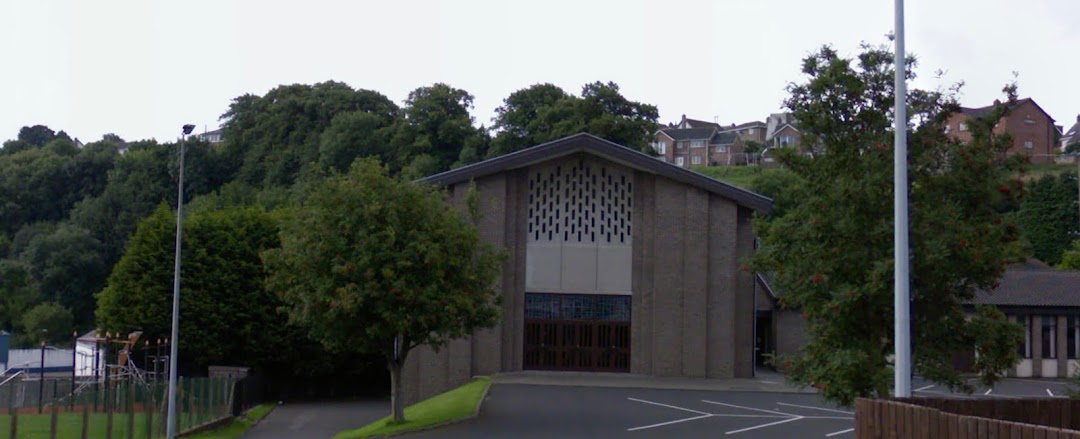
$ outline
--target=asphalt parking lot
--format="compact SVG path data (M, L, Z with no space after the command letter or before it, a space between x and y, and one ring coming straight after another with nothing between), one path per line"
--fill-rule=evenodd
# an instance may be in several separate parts
M607 437L652 438L742 437L747 438L853 438L854 410L828 404L817 394L743 391L656 389L494 384L477 418L463 423L418 434L422 438L472 438L477 437L576 438ZM969 398L998 398L1065 397L1070 384L1064 381L1016 378L1008 378L991 388L979 387L972 394L956 393L918 379L913 381L914 396Z
M478 417L470 421L417 435L424 438L527 437L587 437L680 438L713 437L720 435L755 438L828 437L852 437L853 412L824 403L818 395L766 392L711 391L523 385L517 384L496 384L491 389Z

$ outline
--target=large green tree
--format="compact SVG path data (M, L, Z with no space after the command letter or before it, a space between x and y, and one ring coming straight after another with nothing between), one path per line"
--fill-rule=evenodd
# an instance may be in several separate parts
M1064 270L1080 270L1080 240L1076 240L1072 245L1072 247L1063 253L1062 259L1057 268Z
M469 161L484 156L488 141L485 130L473 126L473 119L470 113L473 107L473 96L466 91L441 83L437 83L430 86L421 87L410 92L403 109L404 118L399 120L391 138L394 160L389 164L410 178L420 178L449 169L463 158Z
M538 84L512 93L496 111L493 127L496 131L488 157L501 155L580 132L586 132L640 151L652 153L652 148L648 147L649 139L657 127L658 110L655 106L632 101L623 96L618 85L614 83L593 82L583 86L580 97L569 95L553 84Z
M291 320L308 327L312 336L334 351L376 354L385 358L391 375L393 420L404 421L401 369L410 350L423 344L438 348L450 340L494 324L498 316L498 296L492 288L500 266L501 251L481 242L477 229L460 210L449 207L445 192L388 176L388 171L373 160L356 161L348 174L330 178L314 187L286 219L281 232L282 247L264 252L264 261L270 271L268 288L284 297ZM476 201L473 195L470 210L475 213Z
M181 271L180 348L181 372L198 373L211 364L234 364L241 359L249 365L259 369L277 364L291 350L284 347L289 328L282 323L276 309L282 303L261 287L266 276L258 253L277 245L277 227L270 214L258 209L233 208L217 211L194 211L184 220L182 267ZM102 329L121 332L140 330L148 337L167 337L170 331L173 267L175 243L175 216L163 203L139 225L124 255L114 268L106 287L98 297L97 319Z
M1073 241L1080 238L1080 211L1078 207L1077 180L1075 173L1065 173L1058 175L1048 175L1028 183L1026 195L1020 205L1018 219L1022 236L1030 242L1035 258L1052 265L1058 264L1061 260L1063 252L1067 250Z
M893 78L892 51L885 47L867 47L854 59L843 58L828 46L806 58L801 66L806 81L790 85L786 105L799 121L804 140L817 154L812 158L786 152L779 158L801 182L784 199L789 201L784 214L755 224L762 239L761 250L751 259L753 269L773 273L785 306L800 310L806 321L808 343L798 355L777 360L794 384L819 386L824 397L848 406L859 396L888 397L892 380L893 326ZM912 308L913 372L953 388L971 389L952 367L953 354L978 348L975 368L985 383L992 383L1014 364L1021 329L994 309L982 308L969 316L963 305L980 289L993 288L1003 271L1007 246L1017 239L1016 227L1001 215L999 208L1020 194L1023 183L1008 180L1007 173L994 158L994 152L1006 139L994 137L990 129L1006 109L1001 105L985 118L970 123L973 141L963 144L949 140L944 133L945 120L959 108L953 99L935 92L912 90L907 103L913 121L908 139ZM913 59L905 69L912 79Z
M84 326L92 324L95 305L94 295L104 286L108 267L105 263L104 249L100 242L84 229L69 223L63 223L49 233L34 236L20 256L29 270L41 298L57 302L68 310L78 324Z
M324 132L338 115L353 112L367 113L375 117L379 126L386 126L398 117L398 106L379 92L352 88L344 83L329 81L312 85L293 84L276 87L262 96L246 95L236 98L222 117L225 143L225 174L234 175L243 182L259 187L286 185L293 183L304 167L320 161L320 150ZM336 153L341 148L332 148Z

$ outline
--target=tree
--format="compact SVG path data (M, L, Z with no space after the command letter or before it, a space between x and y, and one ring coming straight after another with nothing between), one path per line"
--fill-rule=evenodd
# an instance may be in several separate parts
M1078 240L1073 243L1071 248L1063 253L1061 261L1057 267L1058 269L1067 270L1080 270L1080 240Z
M473 96L464 90L454 88L442 83L437 83L430 86L421 87L410 92L403 109L404 119L398 121L391 139L394 158L392 165L395 170L411 170L409 178L419 178L450 169L462 156L462 151L470 148L475 151L475 156L483 156L485 137L483 131L474 126L470 111L473 107Z
M46 126L42 125L35 125L29 127L25 126L20 129L17 139L35 146L41 147L53 140L56 136L55 132Z
M29 270L40 296L48 300L57 302L68 310L68 315L74 317L74 322L82 326L92 325L95 302L94 295L104 287L108 268L105 264L104 249L100 242L84 229L69 223L63 223L50 233L34 236L20 256Z
M0 259L0 329L11 333L21 325L21 318L29 308L40 301L37 291L31 284L31 278L29 272L25 265L16 260L8 259Z
M887 397L890 391L893 345L893 150L892 146L893 58L891 48L866 46L856 59L844 59L828 46L802 61L806 82L791 85L786 105L800 123L804 141L816 151L814 159L786 151L779 158L800 180L782 215L755 223L763 244L749 263L753 270L774 273L777 286L785 293L782 305L800 310L807 323L808 343L798 355L776 359L795 384L819 386L824 397L848 406L861 396ZM979 289L992 289L1002 273L1007 246L1017 239L1016 226L1003 218L997 207L1021 195L1022 181L1007 181L1007 171L998 166L993 154L1004 140L990 130L1007 108L1001 105L984 118L969 124L973 139L965 145L949 140L944 133L945 120L959 108L952 98L935 92L911 90L908 103L913 122L909 127L909 178L913 371L930 380L957 389L972 390L951 366L955 353L975 348L980 352L974 367L984 383L991 384L1017 361L1016 347L1022 332L996 309L980 308L970 317L962 306ZM911 79L914 60L909 58L906 70Z
M73 318L71 312L56 302L42 302L32 308L22 316L21 324L26 338L43 340L50 343L62 343L70 341L73 327Z
M330 124L321 135L319 154L321 164L325 167L341 172L347 171L354 160L359 157L373 157L385 161L389 160L389 142L390 132L387 119L369 112L357 111L339 114L333 118Z
M631 101L622 96L618 85L613 82L603 83L598 81L584 85L580 98L567 94L552 84L539 84L512 93L496 111L495 123L493 127L497 130L488 157L494 157L581 132L587 132L602 138L651 154L656 153L648 145L650 137L657 128L658 111L655 106Z
M270 214L254 208L234 208L214 211L191 211L184 223L181 287L180 332L181 370L190 372L202 370L208 365L243 360L249 365L260 370L278 365L296 349L288 344L290 327L281 324L277 309L282 303L262 288L265 273L258 253L277 245L277 227ZM175 215L164 205L160 205L151 215L141 222L124 255L114 268L106 287L98 297L97 321L103 329L122 332L141 330L148 337L167 337L170 331L173 266L175 243Z
M1051 265L1058 264L1061 260L1063 252L1069 248L1071 242L1080 238L1080 214L1078 210L1077 180L1074 173L1065 173L1058 175L1048 175L1028 183L1027 193L1020 205L1018 219L1022 236L1030 242L1036 258Z
M391 375L393 420L404 421L401 370L410 349L426 344L437 349L450 340L493 325L498 319L498 296L492 287L500 267L501 252L481 241L476 229L458 210L448 207L445 192L388 176L388 171L373 160L358 160L347 175L335 176L314 187L283 223L280 248L264 252L264 262L271 273L266 286L284 299L291 320L309 328L310 335L333 351L377 354L385 358ZM470 203L475 213L476 199L473 192Z

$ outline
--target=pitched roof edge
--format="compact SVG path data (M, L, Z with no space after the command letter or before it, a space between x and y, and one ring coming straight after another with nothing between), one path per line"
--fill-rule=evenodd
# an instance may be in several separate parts
M653 157L618 144L587 133L580 133L497 157L423 178L421 181L442 185L450 185L511 169L523 167L543 160L585 151L591 151L634 168L666 177L731 199L742 205L761 212L770 212L772 207L772 200L762 195L659 160Z

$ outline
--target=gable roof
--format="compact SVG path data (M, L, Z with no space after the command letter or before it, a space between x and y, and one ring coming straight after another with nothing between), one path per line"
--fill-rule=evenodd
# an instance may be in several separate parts
M960 112L968 117L977 118L992 110L996 104L980 107L961 107ZM1018 99L1008 107L1010 111L1014 110L1022 105L1026 103L1031 103L1051 121L1055 120L1031 98L1029 96L1028 98Z
M1003 306L1060 307L1080 307L1080 271L1075 271L1036 269L1008 269L1000 280L998 286L992 291L978 291L971 303L977 305L981 304Z
M758 121L753 121L734 126L735 129L740 129L752 127L765 127L768 125L764 122Z
M580 152L584 152L599 156L638 170L665 177L730 199L743 206L762 212L769 212L772 207L772 199L758 194L657 159L653 157L587 133L580 133L546 143L427 177L421 181L441 185L451 185L508 170L522 168L541 162Z
M735 131L724 131L715 133L710 140L710 144L717 145L727 145L734 144L739 137L738 133Z
M717 129L713 128L691 128L687 129L671 128L659 130L664 134L676 141L697 140L709 139Z
M684 114L680 123L676 125L679 126L686 124L691 128L719 128L721 127L718 123L699 120L687 118Z

